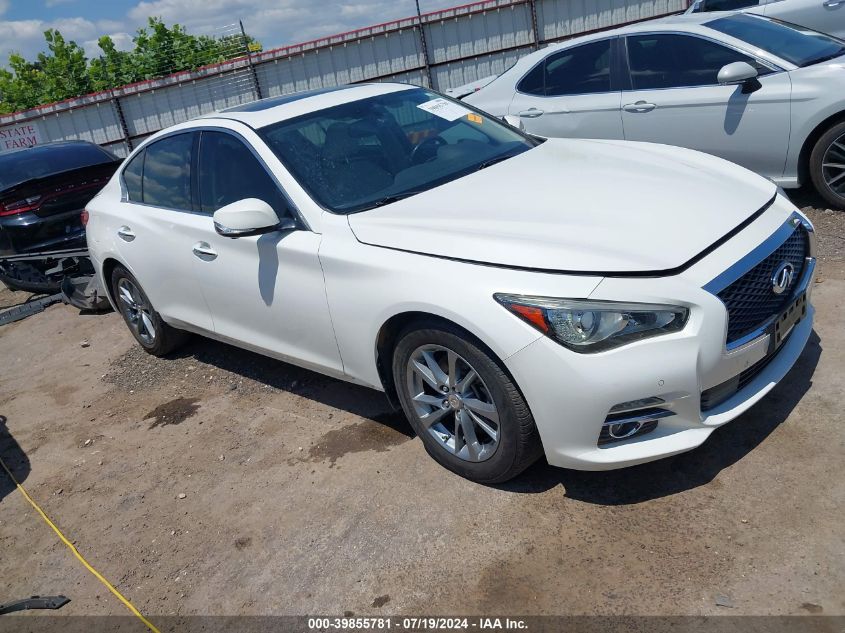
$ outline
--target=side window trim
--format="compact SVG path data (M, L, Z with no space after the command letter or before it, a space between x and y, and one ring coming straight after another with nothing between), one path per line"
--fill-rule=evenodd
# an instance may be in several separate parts
M615 50L618 45L614 42L619 40L621 36L613 36L592 40L573 46L560 49L548 54L528 70L522 76L516 85L515 90L518 94L548 99L564 97L570 97L605 94L611 94L620 91L620 86L616 84L619 77L616 76L615 68L618 57ZM543 73L543 94L537 94L524 92L519 89L519 84L531 73L535 71L538 66L545 66L548 60L554 56L583 46L607 41L610 42L610 90L601 92L579 93L575 93L563 95L547 95L545 83L546 79L545 69Z
M128 157L120 167L119 174L119 182L121 193L120 202L124 203L143 204L143 173L146 156L146 146L143 146L138 152ZM130 164L137 159L141 159L141 180L140 184L142 201L130 200L129 195L129 188L125 181L124 173Z
M634 87L630 64L629 47L629 38L652 35L676 35L700 39L720 46L751 58L757 63L771 70L765 76L786 72L783 68L746 50L726 42L697 33L678 31L660 31L646 31L633 33L623 36L624 40L621 47L621 55L624 60L623 68L627 77L626 86L621 88L623 92L643 91L672 90L708 87L719 85L710 83L691 86L681 86L658 88L644 88L638 89Z
M191 130L200 134L200 140L196 147L196 151L197 155L196 160L198 166L199 158L199 146L202 141L201 136L202 132L221 132L230 135L245 146L252 154L270 178L284 199L290 213L300 226L309 231L311 230L303 215L283 187L276 176L256 150L252 144L242 135L236 131L229 128L210 125L196 127ZM199 188L199 171L197 168L196 175L196 184L198 190ZM199 206L199 214L210 217L208 214L201 211L201 206Z

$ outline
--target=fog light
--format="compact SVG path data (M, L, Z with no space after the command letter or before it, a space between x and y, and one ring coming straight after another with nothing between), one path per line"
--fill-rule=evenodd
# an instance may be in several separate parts
M611 439L625 439L634 435L642 428L643 424L642 422L625 422L621 423L608 425L608 433Z
M654 396L636 400L620 403L612 407L609 413L611 414L634 410L657 406L665 402L662 398Z
M671 410L651 407L623 413L610 413L603 424L598 441L598 445L602 445L644 435L653 431L657 428L659 419L677 415ZM631 403L621 403L627 405Z

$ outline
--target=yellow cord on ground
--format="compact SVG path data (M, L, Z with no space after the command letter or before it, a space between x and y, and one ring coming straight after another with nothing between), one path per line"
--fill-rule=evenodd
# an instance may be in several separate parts
M126 598L105 578L95 569L90 565L71 542L66 538L58 528L47 516L44 512L15 478L0 457L0 465L14 483L23 496L57 535L61 541L65 544L88 571L92 574L138 618L154 633L161 633L158 629L138 611L138 609Z

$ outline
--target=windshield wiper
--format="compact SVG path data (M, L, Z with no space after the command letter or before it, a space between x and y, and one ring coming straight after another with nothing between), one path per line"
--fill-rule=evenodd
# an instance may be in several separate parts
M375 201L366 206L363 210L381 207L421 193L422 193L422 190L414 190L405 192L389 195Z
M498 163L513 157L515 154L506 154L506 155L495 157L482 162L477 165L476 171L479 171Z

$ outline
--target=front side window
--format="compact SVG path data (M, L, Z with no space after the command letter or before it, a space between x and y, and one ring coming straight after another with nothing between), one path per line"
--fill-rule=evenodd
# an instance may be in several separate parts
M758 68L761 74L768 71L758 65L754 59L742 53L714 42L698 37L674 34L645 34L627 37L628 58L633 90L640 90L718 85L717 75L723 66L735 62L746 62Z
M581 95L607 92L611 91L611 40L602 40L567 49L550 55L541 63L528 72L518 84L517 89L522 93L549 96Z
M143 202L150 205L179 210L192 210L191 183L191 159L195 133L186 133L167 137L153 143L146 147L142 180Z
M446 183L536 147L536 141L491 117L424 89L409 89L351 102L325 109L263 128L258 132L303 188L323 207L335 213L352 213L380 206Z
M707 22L706 26L716 31L730 36L782 58L799 67L805 67L845 55L845 43L813 30L779 21L747 15L734 15Z
M277 186L264 167L244 143L230 134L221 132L203 131L200 143L199 158L199 179L200 207L202 212L210 214L224 206L248 198L257 198L270 205L280 218L284 216L287 205L283 196Z

